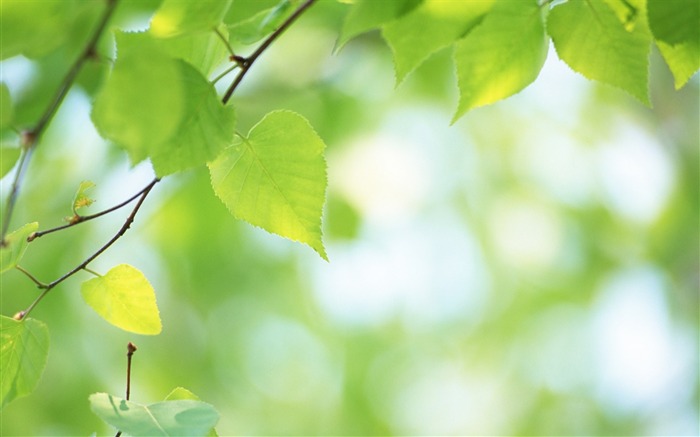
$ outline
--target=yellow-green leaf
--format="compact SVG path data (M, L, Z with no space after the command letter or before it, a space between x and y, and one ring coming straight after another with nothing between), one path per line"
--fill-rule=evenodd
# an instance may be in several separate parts
M490 104L519 92L536 79L543 65L547 55L548 43L544 29L542 11L535 0L498 0L481 23L464 38L457 43L454 55L460 92L460 100L453 122L470 109Z
M81 182L73 200L73 204L72 208L75 215L77 215L77 210L81 208L90 206L95 200L91 198L85 193L96 185L92 181L87 181Z
M209 164L213 189L219 198L223 201L234 216L283 237L304 243L316 250L322 258L328 259L322 242L321 218L327 184L325 159L323 155L325 144L305 119L299 114L289 111L274 111L263 118L250 132L247 138L240 139Z
M91 279L83 283L81 287L81 293L86 303L108 322L126 331L147 335L155 335L161 333L162 327L154 290L142 272L130 265L123 264L112 268L106 275Z
M1 405L3 407L14 399L31 393L37 385L45 366L47 360L49 344L48 330L45 324L37 320L29 318L18 321L5 316L0 316L0 395L2 399Z
M38 229L38 223L36 222L25 224L25 225L6 236L4 246L0 248L0 273L4 273L6 271L15 267L24 254L28 245L27 238Z
M2 145L0 148L0 178L4 177L15 165L20 156L21 152L21 148Z
M154 35L161 37L169 37L193 32L204 31L210 31L219 25L231 4L231 0L199 0L195 1L169 0L165 0L160 7L152 19L150 30Z

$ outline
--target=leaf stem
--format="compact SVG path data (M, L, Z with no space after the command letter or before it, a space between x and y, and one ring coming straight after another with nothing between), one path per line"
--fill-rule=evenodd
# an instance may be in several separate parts
M32 129L22 133L22 141L23 153L8 197L0 235L0 242L5 246L5 238L8 232L12 215L24 176L29 163L32 151L36 148L39 141L49 123L58 110L86 60L96 57L96 45L116 7L118 0L107 0L107 6L86 46L81 54L71 67L62 81L55 95L37 123Z
M20 313L20 319L26 317L46 295L52 289L81 270L84 270L90 263L104 252L123 236L130 227L143 203L152 189L161 179L156 178L147 185L141 192L139 200L117 233L111 239L95 252L74 268L57 279L45 285L46 288L44 290L27 309Z
M261 44L251 55L243 60L240 64L241 69L227 90L222 100L224 104L228 103L234 92L252 65L265 50L300 16L317 0L307 0L300 6L267 38Z
M149 189L150 184L126 200L112 207L94 214L82 216L76 216L75 220L67 224L31 234L28 238L28 243L47 234L63 230L64 229L69 228L84 222L95 219L102 216L117 210L127 205L132 202L140 196L147 190Z
M21 265L16 265L15 268L24 274L37 285L38 288L43 289L47 288L48 285L40 281L28 271L20 266Z

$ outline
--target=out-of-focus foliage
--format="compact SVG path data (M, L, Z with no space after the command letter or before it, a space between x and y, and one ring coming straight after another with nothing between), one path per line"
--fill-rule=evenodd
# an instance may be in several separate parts
M350 41L334 56L338 35L351 5L322 0L265 53L235 96L237 131L246 133L271 110L282 108L302 113L328 146L328 201L323 223L328 264L309 250L235 221L212 191L208 172L202 166L163 180L140 212L129 233L90 267L101 273L125 261L142 269L156 290L163 326L162 335L142 337L118 330L105 322L81 301L79 283L91 277L81 273L54 290L34 312L51 330L51 349L46 369L35 391L4 407L0 424L2 435L78 435L114 433L92 413L87 397L96 392L123 393L125 368L124 345L131 340L140 347L133 359L131 400L143 406L161 401L175 386L186 386L221 413L217 429L221 435L327 434L384 435L394 434L584 435L698 435L698 286L699 153L697 76L677 93L678 75L661 42L650 58L650 110L616 89L589 83L557 61L552 49L536 82L513 99L472 111L448 128L450 117L460 97L452 67L454 44L429 56L395 88L392 53L381 39L396 22ZM122 201L142 188L154 173L146 162L132 169L123 151L101 140L90 124L90 108L111 64L104 58L88 65L35 153L15 221L59 225L81 180L98 181L93 193L101 209ZM82 9L45 57L8 59L2 63L2 81L9 84L16 128L31 127L79 50L99 11L94 2L78 2ZM91 254L122 225L126 213L120 212L32 242L20 264L45 281L59 276ZM40 292L17 270L1 277L3 315L26 307ZM144 30L160 2L134 0L121 3L114 26ZM113 53L113 41L105 37L100 53ZM17 142L15 133L3 131L3 142ZM256 3L234 0L232 10ZM219 93L231 82L226 78L217 84ZM10 187L2 180L3 199ZM245 55L250 47L234 47Z

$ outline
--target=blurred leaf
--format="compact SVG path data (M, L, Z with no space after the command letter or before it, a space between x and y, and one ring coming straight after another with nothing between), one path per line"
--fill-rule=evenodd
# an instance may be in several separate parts
M292 8L293 2L289 0L282 0L275 6L260 11L251 17L245 20L239 21L229 26L230 36L231 41L237 41L246 44L252 44L275 30L295 10Z
M354 37L368 31L379 27L384 24L409 12L420 4L423 0L396 0L388 1L366 0L357 0L352 6L346 17L339 36L337 47L340 48L347 42Z
M268 13L270 9L274 8L281 0L235 0L227 12L224 18L224 22L229 25L246 21L262 12Z
M304 243L316 250L322 258L327 259L321 236L321 218L327 182L325 160L323 156L325 145L307 121L299 114L289 111L274 111L265 116L259 123L252 128L247 138L238 140L233 146L226 149L216 160L209 164L213 189L219 198L223 201L234 216L283 237Z
M23 256L28 244L27 239L29 235L30 235L38 229L38 222L32 222L25 225L6 236L5 241L5 246L0 249L0 273L3 273L15 267Z
M548 43L544 29L542 11L535 0L505 0L497 2L482 22L464 38L457 43L454 56L457 69L458 83L460 91L460 100L453 122L471 109L490 104L519 92L536 79L543 65L547 55Z
M12 125L13 119L13 110L11 98L8 87L4 82L0 82L0 129L4 130Z
M29 318L18 321L5 316L0 316L0 392L2 396L2 407L16 398L27 395L33 391L37 384L45 367L48 355L49 339L48 329L45 324L37 320Z
M133 163L143 160L153 148L161 145L175 134L184 115L186 103L185 91L181 83L182 69L179 62L158 50L153 42L144 34L119 32L116 36L118 55L113 71L94 103L92 117L96 127L102 136L115 142L127 150Z
M169 38L157 39L156 42L161 49L173 58L181 59L186 62L192 65L204 75L210 75L223 60L227 59L228 51L226 46L216 33L212 31L207 33L187 34ZM227 31L223 29L224 34Z
M479 0L467 2L456 2L449 0L425 0L422 4L409 13L383 27L382 35L393 51L396 70L396 77L397 83L401 83L405 76L427 59L430 55L438 50L451 44L464 35L474 26L478 24L491 7L495 0Z
M224 148L232 143L235 121L235 114L232 106L224 106L219 100L213 86L188 64L181 63L181 85L184 89L187 105L185 115L175 136L169 141L153 149L150 155L156 174L160 177L189 168L201 165L216 158Z
M90 206L95 200L87 196L86 192L96 186L94 183L90 181L81 182L73 200L72 209L74 214L77 215L77 210L81 208Z
M663 57L670 69L674 77L675 89L681 89L688 81L700 68L700 41L681 43L674 45L669 45L662 41L655 41Z
M324 224L325 224L328 236L332 238L343 239L353 239L357 236L361 222L361 217L357 210L350 205L345 199L336 195L334 196L329 196L327 203L327 219Z
M185 400L202 401L199 397L190 391L182 387L177 387L168 394L164 400L167 401L181 400ZM206 436L209 437L218 437L218 435L213 427Z
M626 30L624 24L620 22L615 13L603 0L572 0L553 8L547 21L548 29L559 57L574 70L589 78L621 88L647 105L650 105L648 89L648 58L651 39L650 33L640 20L631 31Z
M89 397L91 409L98 417L126 434L133 436L205 436L218 421L219 415L212 406L203 402L191 400L175 400L156 403L145 406L104 393L95 393Z
M152 19L150 28L150 32L159 37L170 37L187 33L202 31L210 31L218 26L223 19L228 9L231 4L231 0L203 0L193 1L171 0L165 0Z
M647 5L649 26L656 40L671 45L690 43L696 45L700 39L700 3L696 0L647 0Z
M8 146L2 145L0 148L0 178L4 177L15 165L21 154L21 149L17 147Z
M155 335L161 333L162 327L154 290L142 272L132 266L126 264L122 264L113 268L103 276L94 278L84 282L81 287L81 294L86 303L96 311L100 316L113 325L130 332L147 335Z
M0 27L2 31L2 38L0 44L0 60L21 54L31 58L39 57L51 52L63 44L69 38L70 33L66 31L75 21L77 1L73 0L2 0L0 4Z

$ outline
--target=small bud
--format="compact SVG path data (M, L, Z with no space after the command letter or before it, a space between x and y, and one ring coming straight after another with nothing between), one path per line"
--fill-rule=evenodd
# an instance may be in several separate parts
M37 232L32 232L27 238L27 242L32 242L37 236Z
M127 355L133 355L133 354L137 349L137 347L131 342L129 342L127 346Z
M25 311L21 311L15 314L14 314L12 318L15 320L20 321L24 318L25 314Z

